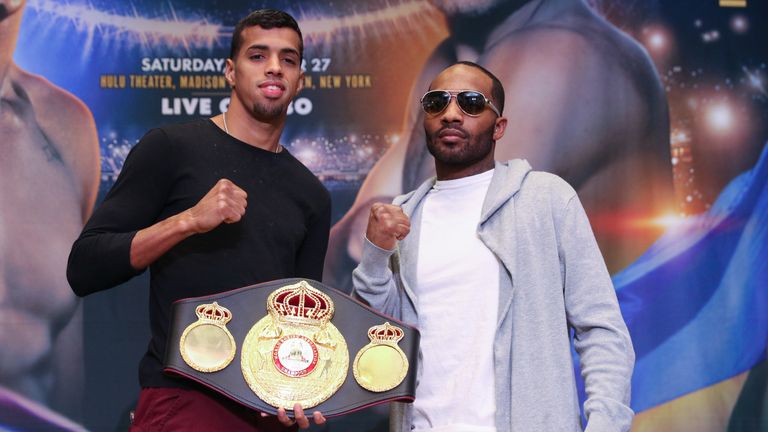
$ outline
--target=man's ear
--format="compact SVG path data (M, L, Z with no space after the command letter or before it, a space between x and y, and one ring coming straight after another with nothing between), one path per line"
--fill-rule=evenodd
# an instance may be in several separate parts
M493 134L493 140L496 141L500 140L503 136L505 132L507 124L507 119L504 117L496 117L495 124Z
M224 74L227 81L231 88L235 89L235 71L234 64L233 60L227 58L225 64L225 70Z
M306 74L302 71L299 76L299 81L297 86L296 93L297 95L304 87L305 75ZM295 94L294 97L296 96Z

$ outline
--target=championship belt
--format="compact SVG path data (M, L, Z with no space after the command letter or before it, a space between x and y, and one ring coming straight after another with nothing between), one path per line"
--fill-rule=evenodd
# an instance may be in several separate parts
M176 301L173 305L173 318L165 355L165 372L189 378L239 403L262 412L275 414L280 406L290 412L296 402L306 409L319 410L327 417L337 416L369 406L391 401L413 402L415 392L415 376L419 337L416 329L377 312L347 295L313 280L299 279L284 279L242 288L214 295Z

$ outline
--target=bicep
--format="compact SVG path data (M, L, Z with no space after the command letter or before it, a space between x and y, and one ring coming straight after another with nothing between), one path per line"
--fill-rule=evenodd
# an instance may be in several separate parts
M156 222L166 204L168 194L174 182L174 178L167 164L173 163L174 157L170 148L170 144L162 131L154 130L147 133L142 139L130 152L114 184L99 207L94 212L86 227L86 231L93 230L118 233L139 230L147 227Z

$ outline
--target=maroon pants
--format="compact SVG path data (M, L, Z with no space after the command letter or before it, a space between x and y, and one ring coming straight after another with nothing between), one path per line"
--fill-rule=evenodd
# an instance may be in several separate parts
M296 431L296 427L286 428L273 416L261 417L260 413L244 407L223 397L203 391L168 388L142 388L130 432L194 431L257 431L261 432Z

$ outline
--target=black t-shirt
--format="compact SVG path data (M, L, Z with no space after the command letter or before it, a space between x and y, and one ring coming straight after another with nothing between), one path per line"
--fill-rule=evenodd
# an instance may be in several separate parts
M137 231L193 207L220 179L227 178L248 194L245 214L239 222L221 225L207 233L193 235L179 243L150 266L150 300L149 311L152 339L140 366L140 384L145 387L171 387L186 386L180 381L162 375L162 364L167 338L172 302L179 299L207 295L281 278L302 277L321 280L330 222L330 196L320 181L285 149L278 153L265 151L231 137L209 120L199 120L193 122L150 130L131 151L115 184L90 219L74 244L69 258L67 277L74 291L81 296L109 288L126 281L140 272L130 266L130 244Z

